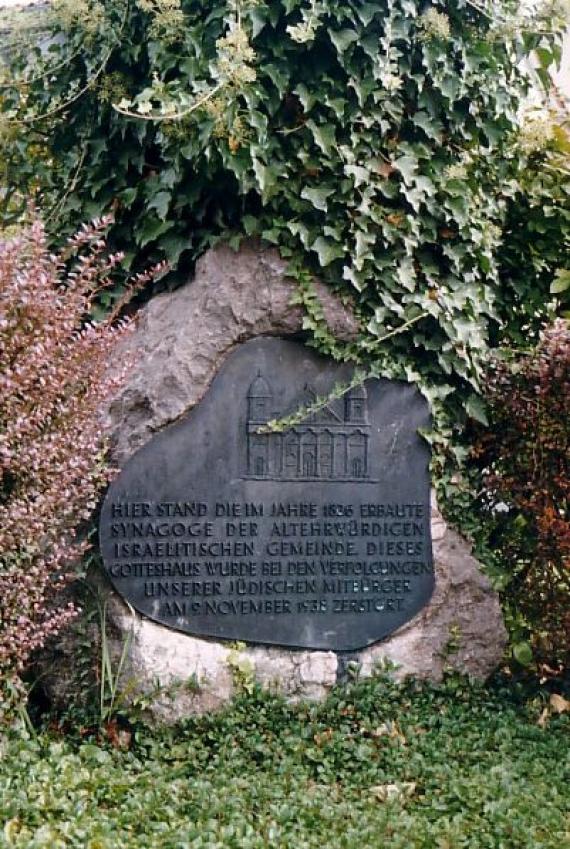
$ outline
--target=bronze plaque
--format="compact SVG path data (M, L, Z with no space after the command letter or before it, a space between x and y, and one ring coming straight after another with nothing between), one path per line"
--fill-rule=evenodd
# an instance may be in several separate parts
M315 399L329 396L334 385L350 383L354 369L321 357L299 343L262 337L239 347L226 361L202 401L182 419L155 436L133 456L111 486L103 504L100 523L100 543L105 567L115 587L139 612L164 625L198 636L345 652L373 644L412 618L429 601L434 583L430 530L429 450L417 431L430 423L427 403L412 384L372 379L319 406ZM264 430L267 421L290 418L289 427L275 433ZM302 420L291 418L299 410L313 408Z

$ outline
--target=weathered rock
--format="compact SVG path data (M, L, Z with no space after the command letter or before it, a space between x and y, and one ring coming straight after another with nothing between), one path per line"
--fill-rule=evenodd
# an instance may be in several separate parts
M258 336L289 336L302 331L303 310L290 304L297 293L297 283L286 275L286 265L275 249L262 250L253 243L246 243L237 253L226 245L220 245L208 252L198 261L193 281L170 294L162 294L151 300L138 317L136 333L126 343L126 349L136 353L128 382L109 408L109 426L115 459L121 464L156 432L184 414L201 399L222 362L237 344ZM341 304L319 280L313 282L328 326L337 338L348 342L358 334L358 324L348 309Z
M479 679L485 679L499 663L505 648L507 636L497 595L492 589L488 578L484 576L466 541L446 525L433 496L431 525L435 571L435 589L429 604L413 619L384 641L360 653L361 674L370 675L378 663L388 660L398 666L397 676L412 675L420 678L440 680L445 669L453 669Z
M340 656L331 651L298 650L242 644L234 646L173 631L131 612L100 575L97 580L108 601L109 643L116 663L128 639L128 659L122 683L126 692L152 692L157 684L162 688L151 701L150 712L159 721L172 722L185 715L210 711L229 701L237 688L254 680L293 699L322 699L352 662L363 675L369 675L386 659L397 665L399 674L439 680L447 667L484 679L500 662L507 638L498 600L465 541L447 527L434 502L431 513L436 585L432 598L417 616L384 640L364 650ZM183 415L202 398L225 357L239 343L259 335L292 335L302 330L301 310L290 305L296 285L285 276L285 264L274 250L264 251L249 243L237 253L222 245L206 254L199 263L194 281L173 293L158 296L143 309L128 345L137 354L130 378L108 412L108 427L117 461L121 463L160 429ZM359 328L350 313L317 282L317 289L330 328L339 338L352 339ZM69 640L59 642L59 664L70 666L74 649Z
M188 714L203 713L220 707L231 699L235 692L254 680L273 692L278 692L292 699L306 698L319 699L324 697L337 680L337 657L333 652L313 651L294 651L269 647L222 643L182 634L132 614L113 593L109 613L111 632L121 634L121 639L111 638L112 653L116 660L120 655L123 640L129 640L129 662L123 677L123 686L134 694L154 690L158 684L158 693L149 710L155 718L165 722L173 722Z

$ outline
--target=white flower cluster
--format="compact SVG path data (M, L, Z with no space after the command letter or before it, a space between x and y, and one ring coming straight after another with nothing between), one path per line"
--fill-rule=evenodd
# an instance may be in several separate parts
M380 81L384 89L392 93L398 91L402 87L403 83L403 79L396 74L389 70L380 76Z
M216 45L217 50L216 71L216 77L238 88L256 80L256 69L250 64L255 61L256 55L251 45L247 34L241 26L236 26L225 36L217 40Z
M483 228L483 244L492 249L497 247L501 243L503 236L503 231L501 227L490 221L488 221Z
M549 117L540 114L527 116L519 133L518 140L519 148L528 155L539 152L545 149L554 137L554 130L552 122Z
M86 36L91 36L97 33L105 20L105 13L103 5L97 0L52 0L51 7L51 12L63 29L68 30L80 26Z
M468 174L468 170L466 164L461 162L457 162L451 164L446 167L445 172L445 176L450 180L454 179L459 180L463 180L467 178Z
M315 36L317 27L315 19L311 20L308 20L296 25L291 25L287 26L286 31L293 40L300 44L313 42Z
M137 0L139 8L144 12L152 16L152 21L150 27L150 33L154 38L166 40L166 42L173 41L180 37L185 20L181 5L181 0Z
M553 22L570 23L570 0L543 0L538 4L538 8L535 10L535 14L538 18L542 18L546 22Z
M430 39L434 38L445 39L449 38L450 34L450 23L449 18L446 14L439 12L431 6L427 11L423 13L420 19L420 23L424 37Z
M302 20L299 24L286 26L286 30L291 39L301 44L312 42L320 25L320 17L325 10L316 0L311 0L311 5L309 9L302 9Z

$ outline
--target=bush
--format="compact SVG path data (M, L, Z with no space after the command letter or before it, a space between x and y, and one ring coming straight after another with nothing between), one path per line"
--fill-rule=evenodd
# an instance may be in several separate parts
M79 524L90 517L96 505L98 491L109 475L104 467L99 410L103 401L115 388L122 374L108 375L108 364L111 353L127 329L126 322L113 327L116 311L98 325L85 321L93 299L105 281L106 275L121 259L120 255L106 256L102 233L110 221L105 219L83 228L58 257L48 254L44 227L37 221L11 240L0 241L0 573L0 717L16 704L22 695L21 674L31 654L77 614L72 604L57 604L58 590L65 584L71 564L78 559L85 546L73 533ZM66 271L65 260L77 254L72 271Z
M498 362L492 371L487 393L490 411L490 429L479 435L475 448L476 463L483 476L484 492L479 506L484 518L492 526L488 544L494 550L502 570L503 595L515 639L515 658L530 663L532 650L537 661L556 667L568 667L570 660L570 524L567 510L570 499L570 325L560 318L544 332L539 345L534 351L511 362Z

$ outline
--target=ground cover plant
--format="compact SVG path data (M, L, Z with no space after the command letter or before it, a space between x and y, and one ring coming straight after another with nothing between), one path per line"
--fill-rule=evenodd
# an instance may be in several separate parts
M2 740L0 771L0 846L32 849L70 847L85 849L244 849L270 847L285 849L380 847L388 849L557 849L570 845L570 779L568 702L560 696L533 695L496 683L486 688L452 677L440 686L397 685L383 677L337 689L325 704L292 706L262 692L244 693L223 713L190 720L172 730L151 732L140 725L114 738L115 746L76 731L73 738L45 730L34 737L16 736Z

